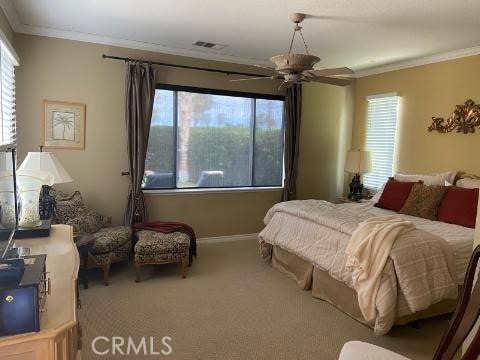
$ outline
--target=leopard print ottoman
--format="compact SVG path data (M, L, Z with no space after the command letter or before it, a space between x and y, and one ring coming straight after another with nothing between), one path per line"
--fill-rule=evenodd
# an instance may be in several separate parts
M140 282L140 270L142 266L152 264L181 263L182 269L182 277L185 278L187 274L190 239L188 235L180 232L175 232L167 234L148 230L141 230L136 233L138 240L134 248L135 253L134 258L136 274L136 282Z

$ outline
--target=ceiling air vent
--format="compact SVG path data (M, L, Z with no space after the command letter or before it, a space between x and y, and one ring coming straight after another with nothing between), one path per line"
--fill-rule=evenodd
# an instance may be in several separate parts
M211 43L212 42L201 41L197 41L193 43L193 45L210 49L219 50L220 50L226 47L227 45Z

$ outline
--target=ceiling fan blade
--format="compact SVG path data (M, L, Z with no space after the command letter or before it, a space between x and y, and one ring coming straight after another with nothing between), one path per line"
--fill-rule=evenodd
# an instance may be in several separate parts
M330 77L322 76L317 76L313 77L307 77L306 80L316 82L329 84L339 86L346 86L352 83L353 79L343 78Z
M254 64L253 66L263 69L266 69L272 71L276 73L277 72L275 68L261 65Z
M283 81L279 87L278 87L277 91L279 91L284 87L287 85L287 81Z
M339 68L331 68L327 69L313 70L305 71L306 76L324 76L341 75L354 74L353 70L350 69L346 67L341 67Z
M274 76L264 76L260 77L253 77L249 78L233 79L229 80L230 82L247 81L252 80L269 79L276 79L276 77Z

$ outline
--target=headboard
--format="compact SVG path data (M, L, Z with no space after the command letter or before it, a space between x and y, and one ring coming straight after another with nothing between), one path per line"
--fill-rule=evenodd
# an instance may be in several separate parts
M458 180L463 179L475 179L480 180L480 176L463 172L458 172L455 178L454 184L456 184Z

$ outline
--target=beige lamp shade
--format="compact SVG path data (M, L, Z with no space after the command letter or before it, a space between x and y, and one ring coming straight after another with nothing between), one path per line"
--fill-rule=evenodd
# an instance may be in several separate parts
M39 171L46 172L50 173L53 177L53 183L56 184L72 182L73 180L52 152L29 152L19 168L19 171L27 170L30 171Z
M371 156L369 151L353 150L348 151L345 164L345 171L350 173L359 174L368 173L371 169Z

